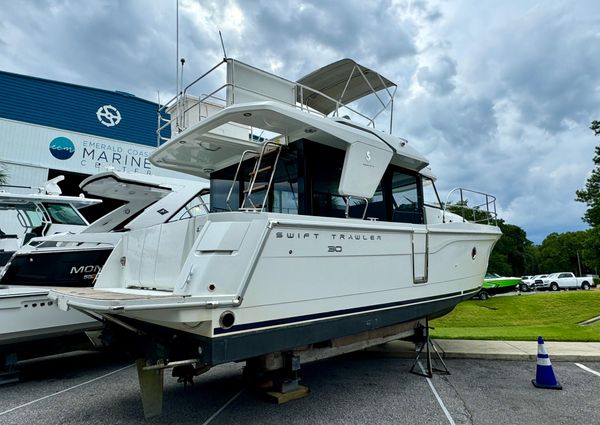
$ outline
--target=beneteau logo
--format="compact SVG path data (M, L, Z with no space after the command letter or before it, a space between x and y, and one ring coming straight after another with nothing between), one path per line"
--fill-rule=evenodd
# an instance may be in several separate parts
M121 120L121 115L119 111L115 107L111 105L104 105L99 108L96 113L97 117L101 124L108 127L112 127L118 125Z
M65 137L57 137L50 142L49 147L50 153L56 158L60 160L65 160L71 158L75 152L75 147L72 141Z

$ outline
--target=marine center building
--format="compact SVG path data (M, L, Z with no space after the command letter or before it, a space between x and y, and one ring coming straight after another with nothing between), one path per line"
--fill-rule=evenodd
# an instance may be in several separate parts
M150 163L148 157L157 146L158 104L124 92L105 90L0 71L0 164L8 176L8 185L40 187L48 180L63 174L66 179L59 184L64 194L79 195L79 183L88 176L108 169L185 178L193 177L158 168ZM170 132L168 126L161 135L169 138Z

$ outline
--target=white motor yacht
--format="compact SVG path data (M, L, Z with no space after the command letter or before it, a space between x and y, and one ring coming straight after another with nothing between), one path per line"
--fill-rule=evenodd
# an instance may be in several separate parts
M218 113L203 114L205 102L218 100L217 91L202 90L209 94L189 106L190 93L187 88L176 102L187 107L176 116L178 132L149 157L153 165L210 179L211 213L199 218L194 227L171 223L128 232L112 251L93 288L54 288L49 295L64 311L73 309L100 315L125 329L144 361L139 369L143 400L150 390L146 373L168 367L187 369L190 374L222 363L323 346L336 339L375 333L421 318L441 316L478 291L487 268L489 255L501 232L495 224L495 197L459 188L451 193L460 194L460 207L451 211L449 199L441 203L428 169L428 160L405 140L374 128L378 120L393 104L394 84L377 72L344 58L293 82L231 59L226 59L225 101ZM369 118L356 102L370 94L382 107ZM477 207L475 223L451 213ZM167 237L172 239L167 250L159 241ZM473 201L479 194L484 201L474 206ZM153 409L147 402L146 413Z

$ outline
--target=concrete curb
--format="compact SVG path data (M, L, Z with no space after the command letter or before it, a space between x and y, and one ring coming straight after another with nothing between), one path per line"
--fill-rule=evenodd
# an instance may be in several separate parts
M535 361L537 356L537 341L492 341L470 340L434 340L444 353L444 359L472 359L495 360L526 361ZM545 345L552 361L562 361L569 362L580 361L595 362L600 361L600 343L564 342L546 342ZM406 341L393 341L365 350L370 354L385 357L412 358L416 356L414 344Z

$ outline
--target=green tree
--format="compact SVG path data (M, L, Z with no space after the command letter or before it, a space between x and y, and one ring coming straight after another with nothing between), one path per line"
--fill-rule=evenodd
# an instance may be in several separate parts
M588 231L579 231L577 232L568 232L560 234L556 233L552 233L545 238L539 248L539 261L541 272L545 273L564 272L572 272L579 275L579 267L581 264L582 273L590 272L591 268L586 261L586 252L588 251L590 236ZM588 253L588 261L593 261L593 252Z
M586 182L585 189L576 191L576 201L585 203L588 207L582 219L593 227L600 225L600 146L596 146L593 161L595 165L595 168ZM600 121L593 121L590 127L596 136L600 135Z
M584 242L584 246L580 254L583 268L583 273L587 273L600 274L600 225L586 231L586 237Z
M532 251L532 242L526 238L526 232L518 226L506 223L502 220L498 220L498 225L502 232L502 236L496 244L489 260L488 271L505 276L520 276L527 272L531 273L530 269L534 267L534 255Z

